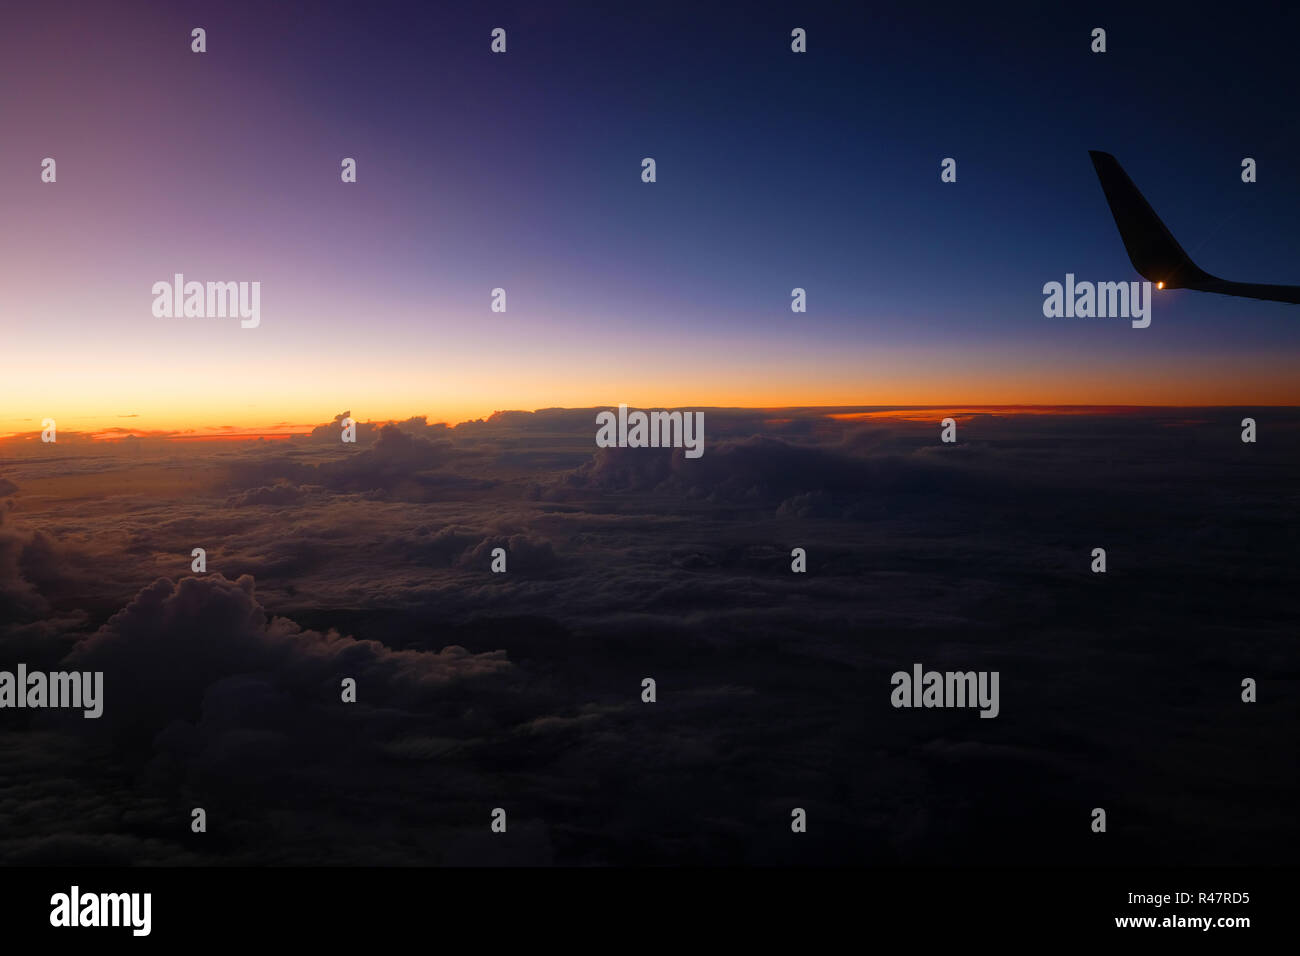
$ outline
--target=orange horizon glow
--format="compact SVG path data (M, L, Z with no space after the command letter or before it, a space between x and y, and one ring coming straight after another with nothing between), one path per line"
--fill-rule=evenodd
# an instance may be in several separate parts
M721 403L697 403L691 404L622 402L630 408L657 409L686 408L779 413L788 410L812 411L824 410L824 417L838 421L927 422L938 409L961 422L977 415L1038 416L1093 415L1118 415L1152 409L1181 408L1300 407L1300 402L1171 403L1011 403L933 402L910 404L859 401L855 402L736 405ZM118 443L128 441L203 442L285 441L309 435L313 429L332 423L332 417L309 423L277 423L272 425L239 427L230 425L193 427L183 429L149 428L130 429L119 425L76 428L56 419L60 440ZM620 402L598 402L585 405L495 409L472 416L438 418L420 413L370 417L353 416L359 424L376 425L422 418L430 425L443 424L453 428L509 411L534 412L546 408L587 409L616 408ZM41 428L29 428L0 433L0 444L40 442ZM871 411L838 411L834 409L866 407ZM777 418L770 423L788 421Z
M400 330L379 336L304 333L305 323L285 316L251 331L199 324L170 326L165 340L152 322L106 321L52 350L37 322L14 329L5 348L11 356L25 356L0 375L0 437L39 433L43 419L54 419L60 432L90 434L101 440L138 436L267 438L307 432L346 411L361 423L425 418L451 426L509 409L616 407L620 402L632 408L1060 408L1072 406L1228 407L1300 405L1300 383L1290 351L1253 345L1229 353L1183 347L1172 320L1149 334L1098 326L1063 327L1026 324L1022 338L989 342L889 340L881 335L895 324L876 315L863 317L861 330L822 343L802 326L781 326L753 336L702 330L694 337L649 334L640 326L618 325L603 338L582 334L573 317L543 315L496 325L472 321L450 310L420 322L399 307L384 318Z
M343 400L318 393L308 396L266 395L261 401L217 406L207 395L183 396L159 408L159 399L141 393L89 402L64 392L43 401L13 394L0 396L0 441L40 434L43 419L54 419L60 434L76 434L104 441L125 440L128 436L193 440L274 438L305 434L347 411L357 422L372 423L424 418L431 424L454 425L488 418L497 411L554 408L612 408L624 403L630 408L727 408L766 410L823 408L831 410L874 409L1017 409L1021 413L1051 414L1080 409L1300 406L1300 378L1252 377L1247 374L1188 379L1168 373L1133 382L1119 378L1071 386L1047 372L1017 376L1021 380L996 389L945 384L881 380L874 389L840 382L830 369L820 385L765 388L761 393L749 383L729 382L702 389L678 381L660 388L648 381L628 382L622 389L608 382L591 389L561 379L551 388L520 388L516 394L487 395L482 383L463 398L383 397L371 382L340 390ZM896 411L846 412L883 419ZM112 413L100 410L111 402Z

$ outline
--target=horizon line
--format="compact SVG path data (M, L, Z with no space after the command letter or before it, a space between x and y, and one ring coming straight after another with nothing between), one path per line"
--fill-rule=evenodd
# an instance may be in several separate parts
M484 417L464 419L454 423L446 419L431 422L428 415L412 415L402 418L354 419L358 425L383 426L423 421L426 427L455 429L465 426L489 423L503 415L535 415L548 412L578 412L616 409L622 404L629 408L674 411L707 411L727 413L824 413L826 417L839 419L877 416L886 417L892 412L945 410L952 414L979 412L1001 412L1040 414L1078 414L1092 411L1101 414L1159 410L1300 409L1300 404L1260 404L1026 403L930 403L918 405L868 404L748 406L660 406L620 403L585 406L549 406L533 409L499 409ZM289 423L238 429L234 426L207 426L197 429L131 429L115 426L84 430L67 429L62 432L78 441L104 442L147 441L245 441L306 439L317 429L335 424L340 419L336 418L314 423ZM40 439L42 428L0 434L0 442L29 441Z

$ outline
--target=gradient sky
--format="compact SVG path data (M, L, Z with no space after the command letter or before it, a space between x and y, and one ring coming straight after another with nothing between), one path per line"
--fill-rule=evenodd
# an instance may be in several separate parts
M33 430L48 416L68 430L263 427L324 422L347 408L359 419L479 417L497 409L628 403L633 406L999 403L1284 404L1300 403L1300 307L1188 292L1161 294L1148 330L1119 319L1045 319L1041 286L1070 272L1090 281L1136 280L1086 154L1089 148L1114 152L1198 265L1241 281L1300 282L1300 142L1294 119L1294 40L1300 17L1227 8L1215 18L1097 3L988 9L878 4L854 11L829 4L644 5L476 4L450 11L437 4L55 3L8 10L0 45L5 81L0 95L1 434ZM261 281L262 327L244 331L234 319L155 319L150 286L179 272L189 279ZM1108 29L1109 53L1088 52L1092 27ZM341 157L357 158L359 183L339 182ZM1241 157L1258 159L1259 183L1240 183ZM508 29L509 53L489 53L489 31ZM789 52L792 27L808 29L809 53ZM58 184L39 182L42 157L58 160ZM789 312L793 286L808 289L808 313ZM939 182L939 161L957 158L958 183ZM191 27L207 29L208 53L190 53ZM508 290L509 312L488 311L494 286ZM658 183L640 182L641 157L657 159Z

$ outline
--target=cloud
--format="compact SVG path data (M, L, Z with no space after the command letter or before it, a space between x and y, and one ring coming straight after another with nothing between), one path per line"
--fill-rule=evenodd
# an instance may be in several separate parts
M131 602L68 655L67 666L83 670L104 670L109 688L150 687L149 695L121 694L108 711L111 723L122 721L155 731L177 717L192 715L205 690L225 678L249 674L269 674L285 689L318 701L338 699L342 678L353 677L366 693L394 704L414 704L452 682L499 674L510 667L502 651L474 655L454 645L437 652L391 650L377 641L360 641L331 632L306 631L288 619L270 616L255 597L253 577L245 575L232 582L218 573L175 581L162 577L141 591Z
M227 504L232 507L254 506L258 505L281 506L294 503L315 491L320 491L319 486L295 485L282 481L272 485L249 489L227 498Z
M758 436L714 443L700 459L687 459L682 449L599 448L588 461L548 487L540 488L537 497L548 500L570 500L585 493L651 493L714 503L778 509L780 514L796 517L866 517L878 514L877 503L887 498L895 508L901 500L1006 497L1019 491L1023 482L1011 476L986 475L965 466L962 451L946 450L943 456L926 449L865 455L844 451L841 446L823 447Z
M504 549L507 556L507 567L523 572L544 571L556 566L557 558L551 542L536 535L524 534L516 534L508 536L495 536L484 539L462 556L459 562L462 566L483 568L490 565L493 551L498 548Z
M0 531L0 645L4 659L106 670L106 715L98 722L29 711L0 713L0 757L11 770L3 809L24 819L23 832L0 837L4 859L193 862L188 808L206 806L223 837L204 846L206 863L441 863L492 858L514 863L931 862L992 852L1018 862L1082 858L1054 823L1095 786L1122 777L1142 825L1120 851L1125 860L1272 860L1278 842L1259 835L1287 825L1293 784L1251 771L1251 761L1282 765L1295 707L1276 692L1260 698L1277 718L1246 725L1215 673L1254 673L1264 689L1289 675L1289 590L1295 442L1242 449L1227 421L1167 425L1163 416L963 416L958 445L940 446L935 420L834 419L819 411L712 412L705 458L689 461L669 450L594 449L594 414L550 409L437 429L417 421L377 426L363 448L331 440L182 446L5 460L5 477L23 489ZM1004 707L997 721L888 707L889 675L919 659L928 667L1001 669ZM504 805L526 841L483 843L491 807ZM790 806L806 806L819 825L796 848L780 835ZM1113 571L1102 581L1085 570L1093 543L1107 546ZM187 576L193 546L207 547L209 575ZM1225 811L1224 792L1253 809L1250 821ZM508 549L509 572L490 573L492 548ZM358 703L340 701L342 677L358 679ZM807 574L789 570L794 546L808 551ZM658 681L658 703L641 703L644 677ZM1223 839L1206 843L1203 821L1213 813ZM1194 814L1169 796L1203 793ZM870 813L843 795L871 792ZM1269 434L1298 434L1280 419Z
M335 434L334 443L320 448L331 456L321 461L303 460L299 449L269 456L250 456L233 463L229 468L233 484L242 490L230 498L233 504L276 503L311 486L339 493L374 493L405 500L431 500L449 492L478 490L492 486L492 480L460 476L447 469L459 460L454 444L449 439L420 437L391 422L376 428L369 443L343 444ZM424 429L434 435L445 430ZM298 492L275 489L298 488Z

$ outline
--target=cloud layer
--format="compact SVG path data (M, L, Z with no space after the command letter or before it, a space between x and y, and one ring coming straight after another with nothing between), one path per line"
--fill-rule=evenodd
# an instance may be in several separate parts
M1300 794L1288 731L1298 715L1288 621L1297 501L1291 489L1300 423L1295 411L1259 412L1268 441L1243 446L1233 410L1051 415L963 414L956 446L938 442L938 413L709 410L706 453L594 448L594 409L504 413L451 429L416 420L360 428L355 447L338 441L338 421L291 442L88 447L56 459L31 452L0 460L0 666L103 670L106 711L98 722L50 711L0 711L0 812L23 823L0 838L6 862L502 863L1275 862L1296 848L1290 808ZM1003 714L992 721L961 711L898 711L889 706L890 674L919 661L932 668L1000 670ZM1114 838L1101 849L1086 827L1092 806L1108 807ZM810 832L792 841L788 814L806 808ZM508 809L509 838L490 834L492 808ZM1239 680L1258 679L1260 703L1241 704ZM1108 574L1087 571L1094 546L1107 547ZM208 811L209 833L189 832L192 808ZM808 573L790 572L794 547L808 552ZM657 681L658 702L641 702L643 678ZM191 571L192 549L206 549L207 573ZM495 548L507 552L507 573L491 573ZM356 680L356 703L342 701L343 680Z

